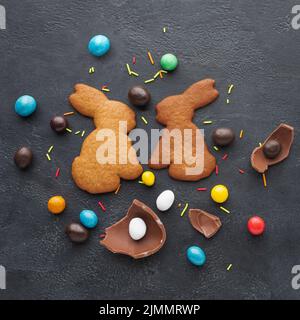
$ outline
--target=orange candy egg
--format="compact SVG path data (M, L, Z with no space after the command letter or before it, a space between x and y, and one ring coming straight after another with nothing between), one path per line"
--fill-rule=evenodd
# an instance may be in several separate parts
M60 214L65 209L66 205L65 199L61 196L54 196L50 198L48 202L48 209L51 213L56 214Z

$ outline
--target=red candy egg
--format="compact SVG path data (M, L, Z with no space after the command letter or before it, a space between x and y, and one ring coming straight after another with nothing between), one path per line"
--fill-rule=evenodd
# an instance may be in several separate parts
M248 231L253 235L258 236L256 235L260 235L264 232L265 228L265 224L264 220L260 217L256 216L252 216L248 221L247 228L248 226Z

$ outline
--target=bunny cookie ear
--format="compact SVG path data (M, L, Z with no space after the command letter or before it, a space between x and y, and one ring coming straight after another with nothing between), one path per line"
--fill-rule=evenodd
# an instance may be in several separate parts
M219 95L218 91L214 88L215 81L212 79L205 79L200 81L199 81L190 86L187 90L185 90L183 94L186 98L186 99L194 109L197 109L205 106L209 104L215 100L218 96Z
M92 87L82 84L78 84L76 85L75 86L75 91L69 98L69 100L72 105L77 111L86 116L91 117L93 118L95 114L96 109L101 106L104 102L108 100L106 96L100 91Z

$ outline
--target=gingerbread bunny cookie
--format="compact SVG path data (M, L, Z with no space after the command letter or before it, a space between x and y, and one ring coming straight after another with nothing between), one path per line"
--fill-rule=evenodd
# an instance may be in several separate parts
M209 151L205 143L204 138L197 127L192 121L194 115L194 111L207 105L214 101L218 96L218 92L214 87L215 81L211 79L204 79L192 85L180 95L171 96L164 99L156 106L157 116L157 121L166 126L160 139L150 159L149 166L154 169L169 168L169 175L175 179L179 180L196 181L209 176L215 168L216 164L216 160Z
M127 180L132 180L138 178L141 174L143 170L137 159L136 153L127 134L136 126L135 117L135 113L128 106L121 102L108 99L101 91L83 84L76 84L75 91L69 98L70 103L77 111L86 116L93 118L96 129L87 137L83 143L80 155L74 159L72 166L72 175L74 180L78 187L92 194L100 193L111 192L117 189L120 183L120 178Z

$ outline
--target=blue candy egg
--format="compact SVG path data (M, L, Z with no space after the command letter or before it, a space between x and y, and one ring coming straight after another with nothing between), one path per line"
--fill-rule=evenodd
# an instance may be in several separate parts
M205 253L200 247L196 246L192 246L187 249L187 259L193 264L197 266L203 266L206 260L206 257Z
M27 95L25 95L18 98L15 104L15 112L19 115L23 117L26 117L30 115L35 111L37 107L37 103L35 99L31 96Z
M87 228L93 228L97 225L98 221L98 218L94 211L90 210L82 210L80 214L80 222Z
M105 54L109 51L110 47L110 42L109 38L103 35L97 35L90 39L88 47L89 52L93 55L99 57Z

